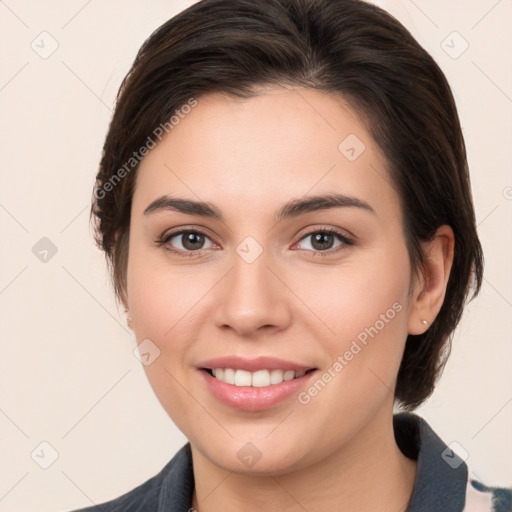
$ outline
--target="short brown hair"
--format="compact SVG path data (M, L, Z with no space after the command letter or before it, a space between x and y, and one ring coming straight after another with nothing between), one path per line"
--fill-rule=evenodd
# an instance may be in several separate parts
M423 335L409 335L398 375L395 395L405 409L412 410L429 397L449 355L453 332L460 319L471 288L475 297L481 287L483 269L483 255L476 229L465 146L454 99L444 74L432 58L394 17L378 7L359 0L203 0L183 11L158 28L142 45L129 72L121 84L106 140L95 187L91 215L95 222L96 243L105 251L117 298L125 302L125 292L131 205L138 166L132 159L135 151L145 145L157 126L165 125L177 110L191 99L219 91L240 98L255 96L255 87L270 85L294 85L340 94L360 115L368 130L388 160L391 180L399 195L405 219L404 232L413 269L421 269L423 261L421 243L432 238L439 226L449 224L456 235L454 260L442 308L430 328Z

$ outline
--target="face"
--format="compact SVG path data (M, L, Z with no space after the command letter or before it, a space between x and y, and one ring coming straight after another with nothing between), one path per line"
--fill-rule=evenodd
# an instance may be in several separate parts
M408 331L410 268L398 195L389 182L385 159L353 110L338 96L307 89L272 88L246 101L219 94L204 97L141 162L132 204L126 297L137 340L147 350L145 372L162 406L191 443L194 450L214 464L231 471L281 474L312 465L368 441L392 415L393 391Z

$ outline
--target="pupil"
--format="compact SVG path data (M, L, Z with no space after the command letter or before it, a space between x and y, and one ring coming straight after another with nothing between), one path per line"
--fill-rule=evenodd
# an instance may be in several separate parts
M333 235L326 233L317 233L314 237L313 246L317 249L329 249L332 242ZM315 245L318 244L318 246Z
M202 245L203 239L203 235L202 235L198 233L189 233L185 235L184 236L184 244L183 242L184 247L191 250L198 249ZM198 244L196 245L193 244Z

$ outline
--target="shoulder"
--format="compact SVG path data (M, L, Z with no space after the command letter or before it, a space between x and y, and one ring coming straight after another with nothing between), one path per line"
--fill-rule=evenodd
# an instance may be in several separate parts
M512 488L490 487L483 484L475 480L468 479L465 506L462 512L508 512L512 511Z
M110 501L88 507L75 510L70 512L158 512L166 510L187 511L190 503L194 486L190 446L187 442L174 456L159 473L140 485L126 493Z

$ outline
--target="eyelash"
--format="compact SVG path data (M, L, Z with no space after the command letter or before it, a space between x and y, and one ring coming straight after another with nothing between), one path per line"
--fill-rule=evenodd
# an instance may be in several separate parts
M344 248L355 244L355 240L335 229L328 227L321 227L303 234L297 243L307 238L308 237L318 233L334 235L342 242L342 245L335 248L322 251L311 251L307 249L302 249L313 253L313 257L326 257L338 252ZM200 249L193 251L176 250L167 245L170 240L176 236L187 233L191 233L203 235L208 238L211 238L204 232L197 229L181 229L167 234L156 240L155 245L159 247L164 246L166 250L179 257L193 257L201 254L201 252L208 249Z

